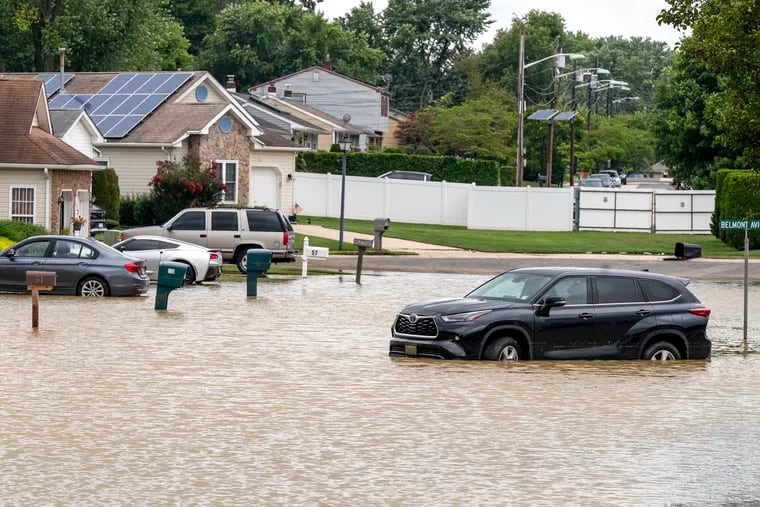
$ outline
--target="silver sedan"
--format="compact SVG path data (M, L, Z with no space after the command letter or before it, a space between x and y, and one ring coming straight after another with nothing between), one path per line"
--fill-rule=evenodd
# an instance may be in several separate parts
M138 235L124 240L113 245L114 248L133 257L144 259L147 263L148 274L151 280L156 280L159 263L163 261L172 261L188 265L185 278L185 285L214 280L220 276L223 261L221 251L211 249L183 241L165 237L152 235Z

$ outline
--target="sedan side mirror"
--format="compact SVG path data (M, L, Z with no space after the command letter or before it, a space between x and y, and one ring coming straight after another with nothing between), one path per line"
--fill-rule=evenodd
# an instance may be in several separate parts
M4 256L11 258L15 257L15 250L14 248L10 248L5 252Z

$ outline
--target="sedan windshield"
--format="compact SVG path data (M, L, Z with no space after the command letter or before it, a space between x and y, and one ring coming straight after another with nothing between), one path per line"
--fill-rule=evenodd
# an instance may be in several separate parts
M514 272L508 272L497 276L482 285L471 292L465 297L484 299L497 299L511 301L526 301L531 299L552 277L551 275L530 273Z

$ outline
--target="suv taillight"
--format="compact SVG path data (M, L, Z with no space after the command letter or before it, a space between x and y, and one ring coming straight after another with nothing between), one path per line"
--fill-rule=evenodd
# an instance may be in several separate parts
M284 231L283 234L283 242L282 244L286 246L289 244L289 233L288 231Z
M711 312L712 311L708 308L698 308L694 309L689 309L689 312L694 315L706 318L710 316Z

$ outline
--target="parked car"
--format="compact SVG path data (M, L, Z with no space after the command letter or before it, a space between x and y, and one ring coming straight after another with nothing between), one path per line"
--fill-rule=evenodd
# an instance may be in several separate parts
M530 359L635 359L658 360L705 359L710 356L711 344L706 332L710 311L687 288L688 280L644 271L550 267L514 269L496 276L462 298L427 301L408 305L395 317L389 351L391 355L507 361Z
M622 185L622 181L617 171L612 169L607 169L609 170L603 170L598 173L601 174L608 174L610 177L612 182L612 186L618 188Z
M170 238L165 238L160 236L140 235L123 240L113 245L114 248L131 256L146 259L148 275L151 280L157 280L158 266L161 261L170 261L182 263L187 265L185 280L185 285L216 280L222 274L222 255L220 251L206 248L198 245Z
M146 270L146 261L126 255L105 244L90 238L70 236L47 235L30 237L0 252L0 291L27 292L26 271L41 271L56 272L56 283L51 293L72 294L83 296L135 296L148 292L149 280Z
M163 225L133 228L122 231L121 240L141 235L154 235L181 240L215 250L221 251L224 261L235 263L241 273L246 274L247 254L248 249L266 249L272 251L272 262L294 262L296 257L295 242L295 233L289 219L282 211L266 208L189 208L182 210Z
M579 185L582 187L586 187L603 188L605 187L601 179L597 178L588 178L580 181Z
M378 178L401 179L405 180L428 181L432 181L432 176L430 173L422 172L410 171L396 170L384 173L378 176Z
M601 180L604 187L612 188L613 184L612 179L610 175L605 173L598 173L589 175L588 179L597 179Z

